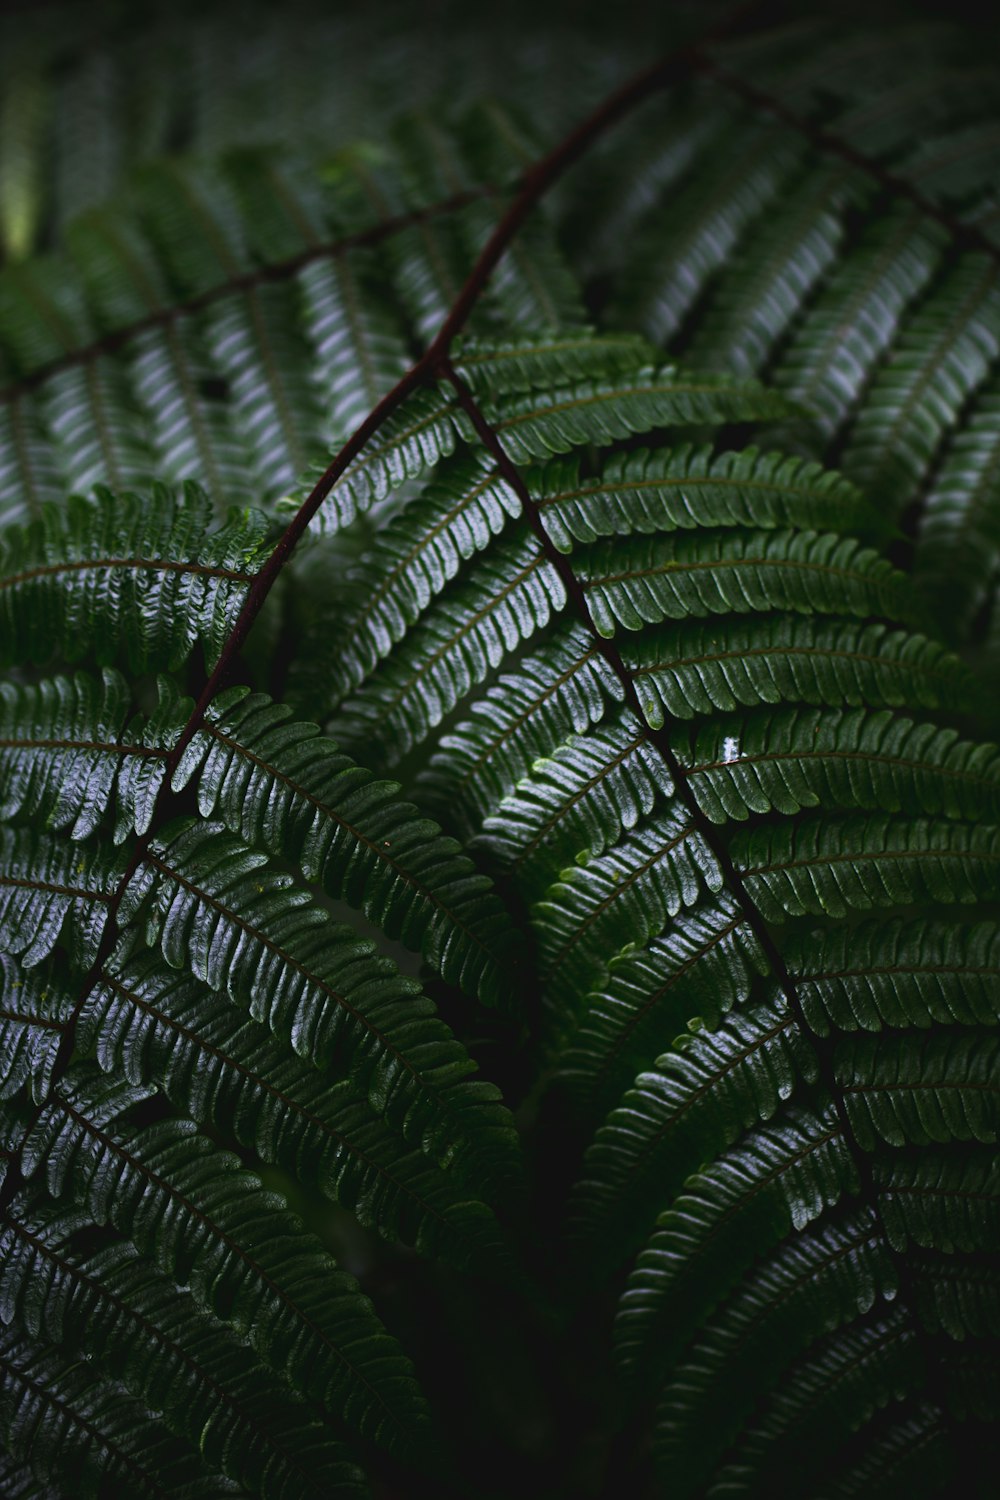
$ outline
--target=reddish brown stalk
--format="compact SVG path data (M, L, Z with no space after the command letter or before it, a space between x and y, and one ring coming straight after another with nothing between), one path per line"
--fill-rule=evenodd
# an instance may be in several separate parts
M470 203L496 194L496 188L484 187L463 192L426 207L384 219L369 228L312 246L296 255L258 267L241 275L234 276L195 296L152 312L62 355L54 358L0 389L0 403L10 402L38 387L62 371L87 364L104 355L115 352L143 333L193 315L238 292L250 291L260 285L287 280L309 265L355 249L373 246L407 228L456 211Z
M664 58L629 81L548 154L524 173L521 188L482 250L443 325L423 355L377 405L328 466L291 521L250 588L240 613L175 750L171 773L204 717L205 709L218 690L281 570L338 480L386 420L418 386L434 378L485 289L492 274L525 219L553 183L584 153L594 140L657 89L686 76L699 54L691 48Z
M250 587L234 625L178 739L165 761L165 774L155 802L148 832L138 839L124 873L108 901L108 913L98 950L62 1036L53 1073L53 1083L65 1074L73 1055L77 1020L112 951L118 935L117 916L130 883L145 858L174 794L170 783L185 750L204 721L207 708L220 689L280 573L335 484L381 426L415 389L447 368L450 346L465 326L496 267L525 219L548 189L605 132L657 90L688 77L703 56L701 48L738 28L761 0L745 0L695 45L667 55L626 82L551 150L524 173L519 190L483 248L439 332L427 350L381 400L330 463L292 519ZM0 1212L4 1211L23 1182L19 1153L10 1163L0 1194Z
M743 920L767 960L768 969L787 1006L788 1017L814 1052L819 1079L829 1098L837 1123L836 1129L853 1164L860 1198L869 1206L897 1278L924 1359L929 1385L934 1389L943 1413L948 1411L942 1373L927 1332L918 1315L918 1290L910 1263L894 1246L886 1223L872 1159L857 1141L844 1096L849 1090L837 1080L832 1038L819 1035L808 1024L796 980L747 886L745 874L734 861L718 826L705 814L690 783L690 770L678 757L668 732L648 725L633 678L613 641L600 636L594 624L584 590L568 556L556 548L544 524L539 505L471 392L445 357L440 364L440 375L452 385L459 402L485 449L493 456L497 470L521 501L525 521L531 528L548 563L559 578L576 613L591 634L595 647L622 684L625 699L645 738L663 761L679 803L683 805L690 825L711 852L722 873L726 889L734 895Z
M698 52L691 59L693 69L760 112L769 115L805 138L822 154L835 157L869 178L888 196L910 203L925 217L947 231L956 250L986 254L993 259L1000 257L1000 245L974 223L969 223L950 213L922 192L910 180L888 169L875 158L856 148L832 131L827 130L792 109L770 94L724 68L704 53Z

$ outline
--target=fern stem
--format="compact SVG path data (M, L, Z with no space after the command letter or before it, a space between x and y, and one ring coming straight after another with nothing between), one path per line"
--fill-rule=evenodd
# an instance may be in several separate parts
M520 189L479 255L442 326L429 347L373 409L331 461L286 528L249 589L241 609L189 717L165 763L165 772L146 834L139 838L117 887L108 900L107 917L97 951L61 1037L52 1077L54 1085L65 1075L74 1055L77 1023L86 1001L99 981L118 936L117 916L126 892L177 796L170 784L184 752L203 723L208 706L220 690L280 574L333 486L387 419L415 389L436 376L454 340L466 324L497 265L529 213L549 188L598 138L656 90L686 75L700 55L697 47L688 46L671 53L627 81L522 176ZM0 1191L0 1213L5 1212L24 1182L20 1148L12 1158ZM113 349L141 330L137 324L109 336L99 344L64 358L70 365ZM758 0L747 0L714 27L700 45L729 33L757 6ZM238 277L184 305L188 313L238 287ZM367 243L402 226L398 222L386 221L352 244ZM282 273L274 266L251 276L250 284ZM172 320L175 309L151 315L153 325ZM23 384L0 390L0 400L18 394ZM332 252L329 246L304 252L310 259ZM39 369L31 379L41 382L46 372ZM34 1120L26 1127L21 1146L31 1133ZM447 207L460 206L450 198ZM420 213L406 220L419 221Z
M994 260L1000 258L1000 246L976 224L969 223L944 209L907 178L887 168L873 156L858 149L842 138L797 112L769 93L726 69L700 50L691 59L695 70L758 111L767 114L803 137L822 154L838 158L870 179L887 195L910 203L925 217L937 224L949 234L955 251L982 253Z
M285 282L310 265L356 249L374 246L410 227L455 212L472 203L495 196L496 188L488 184L455 194L422 208L385 218L369 228L316 244L297 254L229 277L196 296L174 302L48 361L0 388L0 403L12 402L67 369L89 365L103 356L115 352L147 331L169 327L238 293L251 293L263 284Z
M857 1175L861 1198L872 1210L921 1349L927 1382L952 1436L943 1371L933 1352L933 1344L917 1313L916 1285L905 1256L894 1248L881 1210L881 1199L869 1155L860 1146L852 1128L842 1088L836 1081L832 1039L817 1035L808 1025L796 983L768 926L756 906L717 826L704 814L691 788L688 769L678 760L666 732L649 727L632 675L612 641L598 635L582 587L568 556L557 549L547 531L537 502L465 383L446 358L440 363L440 374L453 386L459 402L483 444L495 460L498 471L522 501L523 512L550 566L556 571L583 624L592 632L596 648L623 685L624 695L647 739L664 762L691 823L717 860L727 888L731 891L762 950L798 1029L816 1054L819 1079L831 1101L842 1138ZM956 1461L961 1457L955 1442Z

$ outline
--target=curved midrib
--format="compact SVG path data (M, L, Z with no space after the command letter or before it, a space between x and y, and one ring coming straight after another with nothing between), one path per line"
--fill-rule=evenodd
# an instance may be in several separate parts
M913 1331L905 1322L890 1323L878 1332L878 1337L848 1361L839 1366L834 1376L827 1374L825 1379L795 1411L793 1417L785 1423L780 1435L782 1439L809 1418L811 1412L820 1406L831 1387L840 1384L852 1374L854 1370L901 1338L913 1337ZM878 1316L885 1316L880 1308Z
M497 957L487 946L479 935L450 907L443 902L438 894L416 877L374 841L344 817L330 804L324 802L291 776L282 772L270 762L221 730L215 722L206 722L206 732L288 788L293 795L300 797L348 834L381 862L393 870L396 878L416 892L446 917L451 925L457 930L492 963L498 963ZM304 740L298 746L310 743ZM470 866L469 877L474 873Z
M1000 798L1000 777L986 775L972 771L885 752L868 752L862 749L832 748L792 749L780 751L765 751L735 756L732 760L696 763L688 768L688 776L692 779L697 776L744 765L807 761L860 761L866 763L881 764L992 789Z
M307 1107L228 1053L212 1044L173 1017L158 1009L121 981L105 974L104 982L163 1026L182 1036L190 1043L249 1081L256 1088L271 1095L285 1108L298 1115L323 1134L329 1136L379 1177L391 1183L403 1195L419 1206L428 1216L437 1220L453 1234L462 1234L460 1230L436 1208L327 1121L311 1112Z
M901 452L905 452L907 444L901 441L901 434L910 428L913 410L918 409L926 391L931 387L936 374L945 364L949 355L970 326L973 313L986 298L997 279L998 271L997 263L994 259L977 285L965 295L960 307L953 313L946 330L940 337L931 360L920 368L918 376L912 386L908 388L889 428L876 429L878 445L884 456L871 475L870 486L875 494L886 488L891 495L893 489L885 484L885 477L891 473L892 460ZM870 407L860 414L854 437L861 432L860 424Z
M240 929L335 1003L338 1009L346 1011L359 1028L377 1041L386 1054L392 1057L409 1076L419 1098L431 1096L442 1112L455 1118L462 1132L462 1139L467 1139L462 1118L447 1090L429 1081L406 1055L398 1050L391 1038L328 983L318 976L305 964L219 899L189 880L148 850L141 860L182 887L198 901L212 908L228 921ZM428 1015L425 1020L434 1021L436 1016ZM450 1033L447 1040L454 1041Z
M640 732L618 750L610 761L604 763L576 788L571 798L560 801L551 808L530 841L519 850L511 865L512 870L518 869L551 834L559 822L614 770L623 764L645 739L644 735Z
M693 1251L688 1247L678 1265L677 1273L671 1278L667 1292L651 1318L643 1340L647 1345L651 1335L662 1323L678 1288L692 1272L698 1261L735 1218L776 1180L834 1139L843 1139L839 1123L799 1148L791 1155L783 1159L753 1181L748 1190L730 1201L724 1212L713 1218L708 1233L698 1240Z
M138 558L125 556L69 560L37 566L0 579L0 590L12 588L42 577L89 570L104 571L119 569L181 573L210 577L251 584L256 575L212 565L164 558Z
M458 500L430 527L425 529L405 552L398 554L390 570L382 572L373 580L365 580L373 585L361 609L352 618L350 623L353 632L367 627L368 619L382 608L384 598L392 593L397 581L421 553L426 552L441 533L446 531L453 521L476 502L496 480L496 473L492 469L477 480L472 489Z
M783 1300L791 1297L822 1270L828 1270L855 1253L867 1242L882 1238L882 1228L872 1205L865 1205L871 1222L857 1229L834 1247L824 1247L824 1254L810 1263L792 1280L769 1290L770 1294L760 1300L760 1304L750 1318L743 1320L736 1333L730 1335L727 1341L728 1347L720 1354L718 1346L708 1352L717 1369L721 1358L729 1365L738 1357L753 1337L755 1331L773 1311L776 1293ZM704 1405L704 1393L699 1404ZM813 1244L821 1243L814 1238Z
M37 1394L45 1406L54 1406L64 1413L70 1424L86 1432L99 1449L115 1456L122 1466L136 1476L143 1488L165 1500L171 1500L171 1496L161 1488L154 1476L116 1442L112 1437L82 1415L76 1403L62 1399L54 1389L46 1387L29 1375L26 1371L4 1360L7 1369L13 1372L15 1378Z
M454 403L444 402L429 409L403 428L390 428L385 441L374 440L366 453L363 449L357 457L343 472L337 481L333 494L339 487L345 487L351 492L359 475L367 475L373 470L384 468L387 454L406 447L413 439L450 415L454 410ZM421 453L420 468L427 467L427 461Z
M664 294L677 280L677 268L692 255L697 255L699 246L717 236L723 240L722 259L732 251L734 234L729 234L729 243L725 243L726 230L719 237L719 221L734 198L734 185L743 188L748 180L758 183L764 173L765 201L761 210L767 213L783 177L787 178L800 165L797 159L782 161L773 132L765 128L758 131L749 151L731 161L721 179L711 182L709 195L705 199L704 192L692 225L682 227L675 232L671 243L672 255L665 273L653 283L637 309L642 323L646 327L654 318L660 333L675 331L677 318L668 308L667 329L662 328L663 320L656 318L657 307L665 301ZM728 154L737 123L733 122L726 127L720 149ZM776 184L768 170L776 162L778 176ZM714 146L719 149L720 143L717 137Z
M737 1051L729 1054L714 1068L703 1076L703 1081L683 1096L675 1108L669 1109L654 1129L648 1132L641 1150L633 1156L628 1174L611 1187L613 1191L602 1193L603 1218L607 1218L607 1205L616 1203L634 1190L636 1177L645 1169L645 1163L650 1155L673 1128L698 1102L713 1090L720 1080L737 1069L746 1059L762 1049L777 1036L793 1027L801 1033L802 1029L794 1015L788 1014L781 1017L764 1031L740 1046ZM668 1078L668 1082L675 1083L676 1079Z
M323 1330L269 1275L262 1265L217 1224L212 1217L134 1154L127 1149L127 1143L116 1141L79 1111L62 1094L55 1092L51 1099L107 1150L119 1157L167 1197L180 1205L211 1234L223 1243L238 1260L248 1266L260 1283L288 1309L295 1319L307 1328L336 1360L369 1392L373 1401L398 1426L400 1421L369 1381L363 1372L354 1365L344 1350L330 1339Z
M693 823L686 823L680 830L674 832L623 879L613 885L613 889L574 926L572 934L547 963L546 968L550 974L559 969L568 954L577 947L592 926L620 896L622 892L635 884L655 863L687 840L690 835L697 832Z
M497 593L492 593L484 605L471 614L464 614L460 626L442 639L434 651L418 662L416 669L410 676L403 679L391 697L380 698L380 703L387 711L399 708L407 695L459 641L475 631L480 622L486 618L522 584L531 574L545 565L545 559L536 554L508 580Z
M699 964L707 953L745 924L746 918L742 913L737 913L728 920L724 926L716 931L680 964L665 982L650 993L639 1007L630 1013L624 1026L620 1027L594 1078L594 1094L598 1092L619 1054L646 1016L672 987L682 981L685 974Z
M833 328L827 328L813 346L813 367L804 386L789 382L791 390L806 409L814 408L816 395L822 387L828 373L831 352L840 349L847 333L858 325L860 313L871 296L879 287L901 251L905 252L911 243L914 229L920 225L920 216L915 210L897 226L887 243L876 249L873 264L860 284L853 287ZM848 416L846 410L839 418L836 425L841 426ZM862 380L871 376L869 371L862 374Z
M559 690L599 654L596 647L591 646L585 653L576 659L551 682L542 685L519 712L505 723L500 733L482 745L477 752L469 756L468 764L460 779L454 783L456 791L464 792L466 788L481 772L482 768L534 715L543 704L550 702L558 696Z
M328 1497L326 1489L320 1490L320 1481L300 1464L294 1453L282 1444L269 1426L250 1414L225 1387L218 1383L205 1365L201 1363L163 1329L137 1310L133 1304L124 1301L79 1265L65 1258L24 1226L8 1215L7 1222L13 1231L47 1259L73 1279L84 1283L91 1291L116 1310L119 1317L123 1316L143 1330L152 1341L168 1351L194 1375L195 1380L208 1386L216 1398L234 1414L255 1438L263 1434L265 1443L279 1455L291 1471L298 1474L309 1492ZM141 1390L132 1392L142 1401L147 1393Z

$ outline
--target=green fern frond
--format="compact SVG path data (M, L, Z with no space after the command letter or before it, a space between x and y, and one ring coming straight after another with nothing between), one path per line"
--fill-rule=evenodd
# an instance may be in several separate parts
M595 542L580 570L594 622L602 635L612 637L618 625L632 631L668 620L711 614L760 613L776 610L898 619L910 613L902 578L885 559L851 539L813 532L776 531L768 533L741 532L732 537L709 534L614 546Z
M248 697L238 691L221 696L208 712L204 730L194 738L173 776L175 788L196 779L200 816L219 818L245 841L296 862L307 879L319 883L328 894L360 909L388 935L421 952L448 982L495 1003L509 980L511 931L499 900L459 847L411 805L398 800L398 784L374 780L312 726L289 723L288 711L260 694Z
M330 921L326 912L286 876L266 867L268 858L225 832L221 824L181 822L153 841L120 906L120 922L136 925L145 945L158 946L169 966L188 971L291 1043L296 1053L324 1072L335 1065L354 1079L375 1108L441 1160L479 1142L509 1172L515 1159L513 1132L494 1086L469 1079L474 1066L413 980L402 975L390 960L377 958L371 941L360 940L353 929Z
M325 1433L303 1404L277 1396L270 1370L220 1324L199 1328L198 1311L191 1299L122 1242L87 1258L73 1249L73 1231L82 1224L65 1213L54 1215L24 1208L4 1231L4 1306L22 1317L35 1336L54 1346L83 1347L91 1359L102 1358L116 1367L122 1384L150 1407L164 1412L165 1424L179 1440L188 1442L215 1473L231 1470L250 1492L266 1495L322 1494L326 1475L348 1464L343 1444ZM45 1297L46 1325L38 1328L24 1297L28 1286ZM235 1445L244 1445L242 1456L233 1463ZM243 1430L249 1422L254 1430L248 1444ZM198 1394L197 1406L190 1401L192 1387Z
M788 1010L762 1003L735 1011L710 1030L697 1023L658 1059L657 1071L640 1073L616 1110L611 1111L587 1152L573 1210L575 1237L591 1246L612 1222L616 1227L615 1257L622 1259L649 1226L652 1187L663 1203L701 1163L712 1159L750 1126L771 1119L795 1090L815 1082L818 1063Z
M574 544L624 534L707 527L781 526L794 525L821 531L862 531L880 524L857 490L834 474L780 454L762 454L753 448L716 455L711 447L684 445L672 450L630 454L626 460L610 459L599 481L580 478L577 467L569 465L544 470L539 479L539 499L548 532L561 551L571 552Z
M97 957L113 891L123 875L124 862L119 851L113 853L102 847L82 847L31 829L0 829L2 859L0 881L0 943L4 952L18 957L27 970L47 957L63 939L74 961L84 968Z
M123 659L133 672L180 665L198 642L211 662L218 656L256 574L266 557L267 522L256 513L235 514L225 527L210 532L211 511L203 493L188 485L180 497L158 487L148 498L128 495L119 499L101 488L92 502L74 497L62 515L53 509L25 528L12 528L4 534L0 562L0 605L6 663L27 660L44 664L53 656L77 662L90 653L101 666Z
M443 736L420 782L421 791L468 835L480 826L484 814L509 793L534 762L569 737L601 721L609 703L620 701L623 689L582 626L557 627L547 638L545 652L522 657L517 673L502 673L484 698L469 706L476 717L463 720L452 733Z
M385 764L392 765L423 740L473 688L483 683L511 651L543 629L567 603L562 583L532 537L519 537L491 550L468 582L461 578L422 615L416 626L331 719L329 728L349 749L369 741L376 723L388 729Z
M750 1276L733 1298L704 1324L697 1353L680 1362L656 1412L654 1443L659 1466L672 1465L678 1495L697 1494L754 1404L754 1378L774 1382L789 1358L822 1334L894 1298L898 1291L893 1268L880 1241L880 1230L869 1209L856 1209L840 1222L802 1231L769 1261L765 1269ZM720 1412L714 1398L724 1393L727 1399Z
M714 1310L737 1287L750 1268L783 1241L858 1190L857 1176L843 1146L840 1125L832 1111L819 1115L789 1107L779 1127L764 1125L750 1132L700 1172L689 1178L639 1255L619 1307L616 1329L616 1354L632 1384L651 1362L662 1372L671 1367Z
M331 699L338 699L360 684L417 621L472 556L486 547L520 511L519 500L481 457L470 457L445 468L424 493L380 531L345 586L348 598L357 602L330 624L337 632L337 650L330 650L329 639L323 666L324 683L332 681Z
M461 1174L461 1152L437 1167L419 1143L408 1146L346 1079L333 1083L264 1026L214 998L204 987L148 956L123 966L96 986L79 1020L80 1045L111 1076L119 1074L137 1086L153 1077L180 1114L219 1132L231 1130L237 1141L264 1163L281 1168L357 1214L360 1221L392 1241L400 1239L431 1255L463 1264L496 1248L496 1226L486 1206L451 1176Z
M132 702L127 682L115 669L104 668L100 681L83 673L47 678L33 685L0 684L0 758L4 781L3 817L5 821L37 819L46 827L81 841L97 831L113 798L117 798L126 830L146 831L164 777L163 710L145 724L132 720ZM167 699L167 712L175 707L172 699Z
M995 82L966 36L935 24L721 14L706 41L685 7L629 41L621 18L507 15L428 28L394 6L374 20L247 2L238 39L215 12L0 27L0 628L0 1273L0 1490L24 1498L474 1496L900 1497L989 1496L1000 1404L996 1294L1000 761L983 735L999 651ZM677 45L650 67L655 26Z
M4 1389L3 1434L6 1448L19 1467L45 1487L26 1493L52 1495L52 1482L73 1485L86 1500L95 1500L109 1483L142 1495L161 1496L174 1492L202 1500L223 1495L240 1496L240 1488L206 1470L193 1447L174 1437L162 1422L150 1416L142 1402L128 1396L114 1379L102 1378L76 1356L48 1350L28 1350L9 1334L4 1336ZM338 1465L337 1481L344 1494L363 1495L362 1476L356 1468ZM53 1460L37 1456L52 1449L59 1455Z
M190 1122L176 1121L135 1131L117 1119L137 1097L85 1069L48 1101L24 1148L27 1168L55 1154L44 1175L49 1193L58 1198L69 1162L73 1164L76 1200L95 1224L109 1223L176 1284L185 1286L195 1305L229 1327L298 1393L337 1413L338 1422L394 1444L413 1440L412 1427L423 1415L409 1367L350 1276L343 1274L251 1174L239 1170L237 1160L214 1149ZM6 1295L18 1300L16 1261L11 1264L15 1282Z

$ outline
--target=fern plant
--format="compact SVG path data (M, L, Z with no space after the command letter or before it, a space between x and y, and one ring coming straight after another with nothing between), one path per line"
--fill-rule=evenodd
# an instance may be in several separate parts
M12 1497L558 1497L988 1496L996 1455L1000 754L989 742L1000 527L993 89L966 37L935 26L717 13L677 9L666 56L649 65L649 38L515 27L504 55L458 28L421 74L418 37L402 13L365 42L364 24L309 13L207 18L107 14L99 38L17 24L0 145L0 494L0 646L8 673L0 694L1 1490ZM307 124L278 77L339 68ZM193 74L162 67L178 36L201 57ZM98 101L104 134L72 129Z

